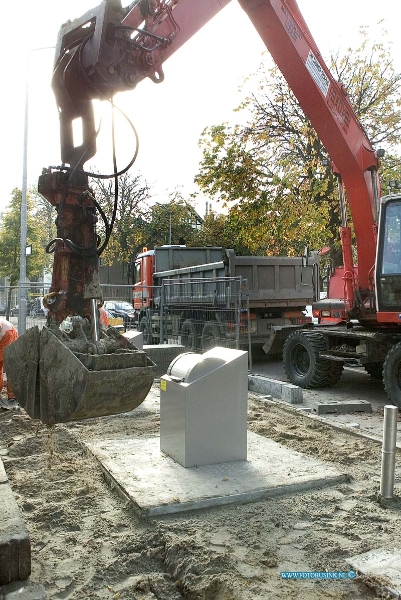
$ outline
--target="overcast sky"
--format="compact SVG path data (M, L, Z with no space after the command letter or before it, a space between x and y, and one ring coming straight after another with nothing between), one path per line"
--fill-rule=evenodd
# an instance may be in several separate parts
M238 88L244 78L256 70L261 60L264 45L237 1L233 1L164 65L165 81L157 86L148 80L141 82L136 90L120 94L116 101L129 115L138 130L140 142L139 158L130 173L141 172L157 193L156 201L168 201L168 192L181 185L184 194L196 190L193 181L201 155L197 142L204 127L227 121L235 121L233 110L241 100ZM58 116L50 84L54 50L39 50L29 54L30 50L54 45L60 25L67 20L76 18L95 5L97 1L81 0L20 0L13 10L14 20L4 22L0 42L3 88L1 107L1 137L2 193L0 199L0 211L8 204L12 188L22 185L22 165L25 87L28 72L29 94L28 185L35 184L43 167L60 164ZM398 0L338 0L333 5L316 0L298 0L298 4L323 56L327 57L330 51L357 45L359 26L369 25L373 40L381 27L387 29L396 68L401 71L401 46L399 28L401 4ZM100 140L101 156L93 159L92 166L111 172L111 149L108 136ZM121 167L125 162L125 130L117 141ZM127 128L128 149L132 151L132 141Z

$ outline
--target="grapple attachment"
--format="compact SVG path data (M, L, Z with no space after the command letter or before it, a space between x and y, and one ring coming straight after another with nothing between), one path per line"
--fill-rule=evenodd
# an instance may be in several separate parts
M143 351L139 351L124 337L111 327L102 331L100 340L94 343L90 338L90 325L83 320L76 320L71 333L65 333L57 327L45 327L40 331L37 326L28 330L5 350L5 369L15 395L20 404L32 418L39 419L47 425L121 413L132 410L141 404L149 392L155 376L155 365Z

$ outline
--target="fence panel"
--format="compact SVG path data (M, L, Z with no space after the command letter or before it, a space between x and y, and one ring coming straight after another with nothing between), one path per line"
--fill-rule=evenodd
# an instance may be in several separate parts
M155 292L156 308L152 315L151 324L151 329L148 333L148 342L159 343L176 343L181 344L190 351L205 351L217 345L227 347L249 349L250 339L250 317L247 296L243 293L241 278L187 278L180 279L170 279L164 280L161 287Z

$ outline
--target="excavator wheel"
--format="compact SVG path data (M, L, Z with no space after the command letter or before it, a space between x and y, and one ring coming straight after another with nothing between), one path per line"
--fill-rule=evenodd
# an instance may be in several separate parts
M329 387L335 384L341 376L343 366L343 362L332 361L319 358L320 352L325 350L326 347L324 337L319 333L296 331L287 338L284 346L283 357L284 367L288 378L290 382L303 388L310 388Z
M390 401L401 409L401 341L390 349L386 357L383 368L383 377L385 390Z

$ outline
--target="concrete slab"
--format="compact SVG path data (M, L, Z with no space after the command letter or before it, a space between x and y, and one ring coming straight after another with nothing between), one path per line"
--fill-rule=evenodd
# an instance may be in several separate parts
M382 582L385 589L397 598L401 598L401 548L388 549L380 548L363 554L356 555L347 559L347 562L357 571L369 577L373 577Z
M269 394L274 397L281 399L292 404L303 403L303 390L298 386L278 380L257 375L250 374L248 377L248 390L264 394Z
M266 498L330 485L347 479L347 475L341 473L325 462L315 460L252 432L248 432L248 460L199 467L185 468L160 451L160 438L134 439L104 439L86 442L87 447L99 461L108 479L118 490L143 516L154 517L160 515L201 509L209 507L234 503L245 503Z
M350 413L359 412L372 413L372 407L370 402L364 400L342 401L333 400L328 402L318 402L316 406L317 415L334 413L335 414L346 414Z

